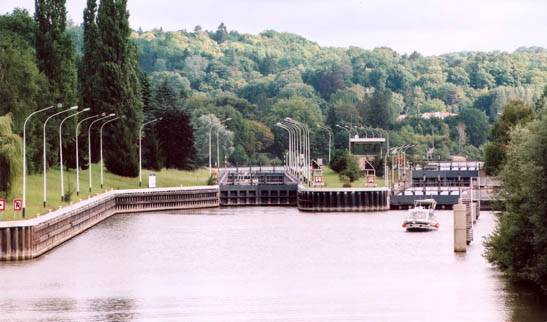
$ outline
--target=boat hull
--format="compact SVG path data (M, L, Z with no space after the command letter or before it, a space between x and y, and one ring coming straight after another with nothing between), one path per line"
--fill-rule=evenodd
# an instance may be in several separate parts
M438 223L415 222L405 222L403 225L407 232L422 232L427 231L438 230Z

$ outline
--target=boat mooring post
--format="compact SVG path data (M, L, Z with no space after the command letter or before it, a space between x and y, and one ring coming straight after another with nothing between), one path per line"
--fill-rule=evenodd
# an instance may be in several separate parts
M462 203L460 198L458 203L453 206L454 226L454 252L466 252L467 239L466 234L466 206Z

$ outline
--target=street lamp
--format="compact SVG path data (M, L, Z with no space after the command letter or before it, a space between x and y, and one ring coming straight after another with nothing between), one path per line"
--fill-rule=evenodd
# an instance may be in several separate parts
M344 129L348 132L348 153L351 154L351 128L337 124L336 123L336 127L338 127Z
M103 151L103 128L108 124L121 118L119 117L115 117L114 119L108 120L101 125L100 130L100 161L101 167L100 169L101 173L100 180L100 185L101 189L103 188L104 180L104 170Z
M307 126L303 123L292 119L288 117L285 118L285 122L297 129L298 134L300 141L300 145L303 159L303 166L305 167L304 176L307 182L309 183L310 177L310 166L311 162L309 138L309 130ZM299 154L298 159L299 157L299 161L301 157Z
M77 196L79 196L80 192L80 185L79 166L79 139L78 141L79 133L79 129L81 125L82 124L87 121L93 119L106 115L106 113L100 113L102 114L98 114L85 118L77 123L75 131L76 149L76 166L77 186Z
M288 151L287 155L286 164L289 170L289 172L292 172L292 134L289 128L285 125L279 122L275 125L287 131L288 135Z
M50 106L43 109L33 112L25 119L23 127L23 186L22 215L24 219L26 212L26 176L27 172L26 155L26 127L27 123L32 116L39 113L46 111L55 107L56 106Z
M328 154L328 162L330 165L331 157L331 153L332 135L332 131L329 127L325 126L320 126L320 127L328 132L329 139Z
M94 120L89 124L88 129L88 168L89 180L88 184L89 188L89 192L91 195L92 189L92 164L91 143L91 130L94 124L105 119L111 118L112 117L116 114L112 113Z
M82 113L90 110L90 108L86 108L84 109L66 117L60 122L59 127L59 138L60 162L61 184L61 201L64 201L64 195L65 197L64 188L64 169L63 164L62 133L62 127L65 121Z
M46 143L46 130L47 122L52 118L61 114L78 109L78 106L74 106L67 109L53 114L47 118L46 119L43 125L43 204L44 208L46 207L47 203L47 174ZM58 107L59 107L63 106L59 104Z
M220 172L220 165L219 140L219 136L220 126L217 129L216 135L217 151L217 168ZM220 122L220 125L221 125L226 122L231 120L231 118L228 118Z
M284 118L283 123L289 130L293 132L293 166L297 176L298 176L299 182L302 175L301 167L303 166L302 163L303 141L302 137L301 128L296 125L290 118Z
M163 119L161 116L160 118L149 121L142 124L139 130L139 187L143 186L142 185L142 132L145 126L152 123L159 121Z

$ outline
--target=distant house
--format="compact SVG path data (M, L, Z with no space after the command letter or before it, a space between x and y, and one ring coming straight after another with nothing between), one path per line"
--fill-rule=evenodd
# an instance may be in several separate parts
M459 114L447 112L427 112L419 115L418 117L422 119L430 119L435 118L440 119L444 119L447 117L456 116ZM407 118L409 116L406 114L402 114L397 117L397 121L401 121Z

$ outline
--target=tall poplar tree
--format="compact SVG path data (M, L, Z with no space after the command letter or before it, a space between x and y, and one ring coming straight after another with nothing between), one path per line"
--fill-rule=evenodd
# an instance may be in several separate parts
M36 33L36 53L39 70L44 73L49 80L50 86L51 103L62 103L66 105L71 105L76 103L77 95L77 77L74 48L70 37L66 31L66 15L65 0L35 0L35 19L37 24Z
M113 124L108 129L107 141L105 145L105 165L113 173L125 176L138 176L138 153L137 144L139 126L142 120L142 108L141 91L138 76L137 66L136 49L130 40L129 14L127 10L127 0L102 0L99 5L97 19L98 36L101 45L97 48L97 74L95 91L97 99L96 112L115 113L120 117L124 117L121 121Z
M96 20L97 16L97 4L96 0L87 0L87 6L84 10L83 17L83 35L84 41L83 54L80 72L80 92L81 104L85 107L90 107L94 112L97 108L97 93L95 89L97 70L98 53L97 52L99 45L98 29Z

